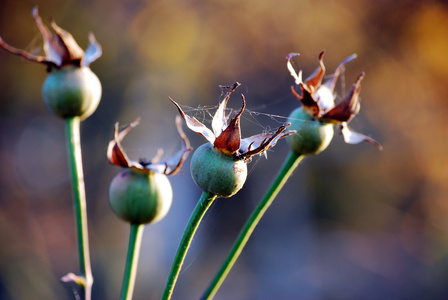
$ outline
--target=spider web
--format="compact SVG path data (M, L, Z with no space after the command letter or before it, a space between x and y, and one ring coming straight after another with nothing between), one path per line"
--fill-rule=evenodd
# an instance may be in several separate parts
M246 102L246 107L241 115L242 123L242 128L244 131L244 127L257 127L262 130L257 133L268 132L274 130L268 125L263 125L267 121L262 121L267 119L279 126L286 124L289 116L268 113L261 110L267 110L271 107L280 105L284 102L295 101L295 99L289 95L280 98L275 101L272 101L268 104L264 104L252 107ZM185 105L181 105L184 112L188 115L195 118L208 127L211 128L212 119L219 105L220 104L215 105L194 107ZM241 102L237 103L235 99L231 99L225 111L226 117L230 120L241 108ZM299 102L297 102L298 106Z
M249 126L261 129L258 133L266 133L270 132L278 127L286 124L288 120L288 115L271 114L266 112L273 107L277 107L285 103L296 102L296 107L300 106L300 101L293 96L288 89L288 92L267 103L254 106L250 106L250 99L246 101L246 108L241 116L242 122L242 129L244 133L244 128ZM181 105L184 112L193 117L211 129L211 124L213 116L224 97L231 86L220 86L221 90L221 94L217 105L192 107L191 106ZM345 68L343 68L339 76L337 86L334 95L337 104L346 93L346 83L344 74ZM238 97L238 93L234 92L230 99L225 113L229 120L241 109L241 102L238 103L235 98ZM250 94L247 86L244 86L245 90L244 95ZM274 129L269 125L263 125L270 123L275 124ZM323 81L332 75L332 74L325 76ZM311 122L306 120L300 120L304 122Z
M250 106L250 99L246 101L246 107L241 116L242 138L248 137L256 134L273 132L279 127L288 123L289 115L273 114L266 112L272 108L287 104L289 106L291 102L295 103L298 108L301 102L293 96L289 90L285 94L277 96L279 97L266 103L254 106ZM191 106L181 105L184 112L190 116L195 118L209 128L211 128L212 119L221 102L223 101L231 86L220 86L221 92L219 99L219 103L216 105L192 107ZM225 113L228 121L238 113L241 108L241 99L237 102L238 93L234 92L229 101ZM335 89L338 93L334 92L335 102L338 103L346 91L346 83L343 69L340 74L338 79L338 83ZM251 172L258 162L261 156L256 156L252 161L249 173ZM242 94L246 95L250 93L246 85L242 87L246 90ZM302 122L310 122L312 121L301 119L293 119ZM333 74L325 76L323 81L327 78ZM267 151L264 156L267 158Z
M289 93L288 93L267 104L263 104L252 107L250 105L250 99L246 101L246 107L241 116L242 138L248 137L256 134L273 132L279 127L286 124L288 121L288 115L271 114L263 111L267 111L272 107L278 106L291 101L296 101L299 107L299 102ZM184 105L181 106L184 112L188 115L195 118L206 126L211 129L212 120L214 115L225 95L225 87L223 87L221 96L219 98L219 102L217 105L193 107ZM237 99L238 96L236 92L232 95L225 112L226 116L229 120L235 116L240 111L242 103L241 99ZM252 157L251 163L249 164L248 175L252 172L258 163L260 158L267 157L268 153L266 151L264 155ZM271 148L268 152L272 151Z

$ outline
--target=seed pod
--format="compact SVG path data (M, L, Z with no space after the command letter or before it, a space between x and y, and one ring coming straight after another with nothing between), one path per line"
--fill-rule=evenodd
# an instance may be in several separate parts
M78 117L84 119L90 116L96 109L100 101L101 95L101 84L97 76L87 67L66 66L60 69L52 70L45 81L42 90L42 96L45 104L50 111L61 118Z
M211 193L220 197L229 197L235 194L242 188L247 176L247 165L243 160L231 155L228 155L218 150L210 143L206 143L199 147L194 153L191 160L191 174L196 184L204 191Z
M307 112L303 110L303 105L293 111L290 115L288 120L291 124L290 129L298 131L296 133L287 137L287 140L291 148L291 150L299 154L306 155L312 155L320 153L328 147L333 137L334 133L333 124L318 119L314 117Z
M172 189L168 178L163 174L152 172L142 171L130 168L127 168L117 174L113 179L110 185L109 192L109 202L112 209L117 216L123 220L135 224L145 224L158 221L164 217L168 212L172 202Z

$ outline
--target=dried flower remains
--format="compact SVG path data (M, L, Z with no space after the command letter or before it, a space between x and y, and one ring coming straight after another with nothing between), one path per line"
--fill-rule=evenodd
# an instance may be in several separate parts
M188 139L183 131L180 117L176 117L176 124L178 132L181 138L181 149L172 156L162 161L160 159L163 153L162 149L159 149L158 153L152 160L148 161L144 159L140 159L139 161L133 161L128 158L121 145L121 141L129 132L133 128L139 124L139 119L137 119L132 123L127 125L120 131L118 122L115 125L114 139L109 142L107 156L110 163L125 168L130 168L145 172L153 172L168 175L172 175L178 172L187 156L188 152L192 150Z
M295 133L295 131L285 131L290 124L282 125L274 132L258 134L247 138L242 139L241 134L240 119L246 104L244 95L242 95L242 106L240 110L234 117L230 119L230 114L226 116L226 107L230 96L240 84L237 82L231 86L225 87L229 89L214 115L212 121L212 127L213 131L208 128L194 117L185 114L179 104L170 98L171 101L175 104L186 123L188 128L204 137L218 150L226 154L234 156L240 159L248 160L252 156L263 153L276 144L279 139Z
M8 44L0 37L0 47L13 54L18 55L28 60L44 64L48 66L48 71L53 68L58 69L67 65L73 65L77 67L86 67L102 55L102 49L91 32L89 35L89 45L85 53L76 42L71 34L58 26L52 18L50 22L55 32L54 36L44 23L38 13L38 8L37 6L32 10L32 14L37 26L43 37L44 42L43 49L45 53L45 56L37 56L26 51L18 49Z
M301 94L297 93L293 87L291 87L292 92L301 102L305 111L314 117L325 122L333 123L339 125L346 144L356 144L363 141L367 141L377 146L380 151L383 147L375 140L367 136L352 130L348 127L348 123L359 113L360 107L359 94L361 90L361 81L365 75L364 71L360 74L344 98L336 105L334 91L339 76L344 69L346 63L356 58L356 54L351 55L345 59L338 65L333 74L329 75L324 81L325 67L323 62L324 50L319 54L319 66L312 75L302 82L302 70L297 74L291 63L291 58L298 55L297 53L292 53L287 56L287 67L295 81L301 90Z

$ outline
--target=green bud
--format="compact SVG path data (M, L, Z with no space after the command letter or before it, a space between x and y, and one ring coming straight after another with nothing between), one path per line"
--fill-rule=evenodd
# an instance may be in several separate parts
M247 177L247 166L244 161L232 155L229 155L215 149L213 145L209 143L206 143L199 147L194 153L191 160L191 174L196 184L204 191L211 193L220 197L230 197L239 191L242 187Z
M91 115L96 110L101 98L101 84L97 76L87 67L78 67L69 65L57 70L52 70L44 83L42 90L42 96L45 104L50 111L61 118L78 117L85 119Z
M110 185L109 192L109 202L112 209L118 217L128 222L135 224L143 224L155 222L161 219L168 213L172 200L172 189L168 178L163 174L152 172L142 171L129 168L118 173L113 179Z
M334 133L333 124L318 119L303 110L303 105L293 111L290 115L288 121L291 123L290 130L296 130L296 133L287 137L287 140L291 148L291 150L299 154L308 155L318 154L327 148L333 137Z

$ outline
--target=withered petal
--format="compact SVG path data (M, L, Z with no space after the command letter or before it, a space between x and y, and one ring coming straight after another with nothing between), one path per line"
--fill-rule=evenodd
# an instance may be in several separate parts
M346 122L341 123L341 132L344 138L344 141L348 144L357 144L363 141L366 141L371 143L374 145L382 152L383 148L380 143L379 143L375 140L374 139L360 133L354 131L349 128Z
M213 144L215 140L215 136L213 132L195 118L189 116L184 113L179 104L169 97L169 98L173 104L177 107L182 117L185 121L188 128L204 137L212 144Z
M362 72L357 79L350 90L341 102L322 116L322 118L332 122L349 122L352 118L358 114L360 110L359 95L361 88L361 81L364 77L366 73Z
M303 84L306 90L307 88L312 95L316 89L321 83L325 73L325 67L323 62L323 58L325 51L322 51L319 55L319 67L307 78Z
M84 54L81 64L82 67L86 67L88 66L102 55L102 49L101 45L97 42L93 33L89 33L89 45Z
M213 117L212 122L212 128L215 136L219 136L223 130L227 127L227 119L225 115L226 106L231 94L233 93L238 86L240 86L240 83L236 82L231 86L227 87L223 86L219 86L222 88L228 88L230 89L226 94L225 98L223 99Z
M121 145L121 142L125 136L129 133L130 130L139 124L139 117L133 122L125 126L122 130L119 130L119 126L118 121L115 125L114 138L109 143L107 153L107 157L110 163L125 168L129 168L133 167L139 169L143 169L143 166L137 162L132 161L128 158Z
M215 142L213 143L216 148L226 153L235 154L240 149L241 141L241 135L240 118L245 108L245 96L241 94L243 102L242 107L238 114L232 119L227 127L220 135L216 137Z
M265 133L256 135L243 139L241 142L240 152L239 157L242 159L247 159L255 155L260 154L264 152L270 148L276 145L277 141L282 138L286 137L297 132L294 130L292 130L285 132L286 128L292 124L288 123L288 124L282 126L278 128L275 132L271 133Z

